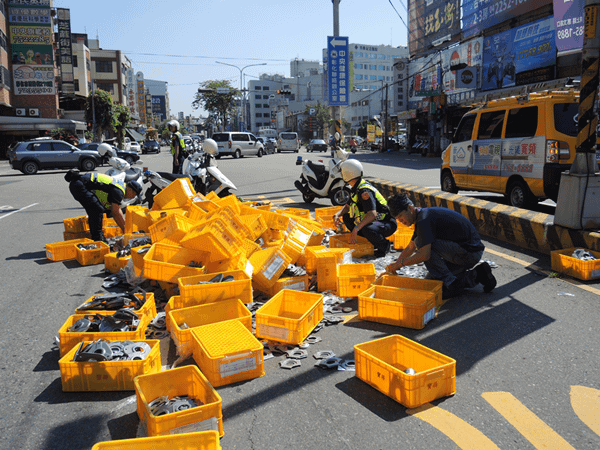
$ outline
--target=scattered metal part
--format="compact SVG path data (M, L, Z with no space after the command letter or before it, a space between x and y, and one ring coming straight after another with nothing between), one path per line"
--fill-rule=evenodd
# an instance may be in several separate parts
M165 330L161 330L147 329L145 335L147 339L158 339L158 340L166 338L170 336L169 332Z
M264 348L263 351L263 360L267 360L273 358L274 356L272 352L266 348Z
M316 364L314 364L318 367L330 369L337 368L340 363L342 359L343 358L331 357L330 358L323 360Z
M312 333L315 333L319 331L325 327L325 322L324 324L322 320L320 323L316 325L314 329L313 328Z
M349 313L353 311L353 308L351 307L343 307L342 310L344 313Z
M313 336L311 335L307 337L305 341L306 342L309 344L314 344L322 341L322 338L317 336Z
M151 414L155 416L159 416L185 410L199 406L203 404L201 401L185 396L177 396L170 399L166 396L162 396L148 403Z
M305 341L299 344L298 345L298 346L300 349L304 349L309 348L310 344L307 342Z
M162 329L166 329L166 312L162 312L157 314L157 316L153 318L149 325L153 327L154 328Z
M345 360L339 364L339 368L343 369L341 370L354 371L355 369L355 361L353 360Z
M342 309L336 306L333 306L329 308L329 312L333 314L342 313L343 311Z
M283 353L287 353L287 352L292 350L296 348L292 345L288 344L275 344L275 348L280 352Z
M82 250L86 251L100 248L101 247L96 244L77 244L77 248L78 247Z
M300 361L293 359L286 359L284 360L279 362L280 367L286 369L292 369L292 368L301 366L301 365Z
M333 351L325 350L326 351L321 351L317 352L314 354L313 355L314 358L320 360L324 360L333 357L335 357L335 353Z
M303 359L308 357L308 352L305 350L296 348L287 352L286 353L288 357L288 358L295 359Z
M83 347L83 341L74 356L73 361L80 362L118 361L131 360L143 360L150 354L151 348L149 344L145 342L121 341L110 342L101 338Z
M222 282L226 282L235 281L235 277L231 275L230 275L223 277L224 278L220 281Z
M91 321L90 320L85 318L81 318L76 321L72 326L68 328L67 332L87 332L91 325Z
M331 315L325 315L324 314L322 323L326 324L324 325L329 325L336 324L343 321L344 317L337 316Z

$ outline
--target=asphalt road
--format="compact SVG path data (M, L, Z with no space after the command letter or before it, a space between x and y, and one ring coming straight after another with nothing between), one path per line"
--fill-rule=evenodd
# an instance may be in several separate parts
M484 258L497 264L493 271L499 284L491 294L483 294L481 287L445 303L437 316L420 331L358 320L356 299L348 302L354 311L345 315L346 321L317 332L323 341L308 348L309 356L298 369L280 369L281 356L266 360L264 377L218 388L222 401L224 437L220 442L224 449L454 449L600 449L600 389L599 284L558 277L551 272L549 256L526 251L487 238ZM63 220L85 213L69 194L63 171L47 171L28 177L0 163L0 230L2 254L0 303L2 307L0 375L1 381L0 449L91 449L95 442L143 436L133 392L62 393L55 335L76 307L95 293L103 293L104 266L80 266L76 261L51 262L45 258L44 244L62 240ZM358 379L352 371L321 370L314 366L313 352L330 349L343 359L353 359L353 345L393 334L403 335L456 360L456 394L411 411ZM298 154L274 154L262 158L220 159L219 168L238 186L238 195L248 199L270 199L275 206L305 207L293 184L301 169L294 164ZM358 153L368 175L430 187L439 185L439 161L413 155ZM143 155L144 165L157 170L170 168L170 157L165 150L159 155ZM175 359L175 349L168 339L161 343L162 365L171 365ZM328 160L328 156L299 153L303 157ZM317 200L309 207L330 206L327 200ZM382 269L386 261L377 261Z

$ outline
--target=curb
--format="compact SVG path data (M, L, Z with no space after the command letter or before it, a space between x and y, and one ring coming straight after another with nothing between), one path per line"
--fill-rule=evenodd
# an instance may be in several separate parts
M600 233L595 231L576 230L554 225L554 216L478 199L449 193L434 189L369 177L368 181L386 197L398 194L406 193L416 206L424 207L437 206L446 207L460 213L469 219L480 234L487 236L528 249L547 254L552 251L577 247L600 252Z

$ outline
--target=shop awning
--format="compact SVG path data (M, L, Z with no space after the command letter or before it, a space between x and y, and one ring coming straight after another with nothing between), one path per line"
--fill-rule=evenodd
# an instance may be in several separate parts
M0 116L0 131L5 132L48 131L57 128L76 131L83 131L87 130L87 124L83 122L67 119L56 119L42 118L22 117Z
M144 142L145 139L144 136L135 130L131 129L126 129L127 135L133 140L140 143Z

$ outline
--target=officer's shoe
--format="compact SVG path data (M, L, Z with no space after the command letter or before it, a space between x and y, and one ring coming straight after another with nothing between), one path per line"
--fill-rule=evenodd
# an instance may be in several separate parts
M386 245L383 247L379 249L375 250L374 255L377 258L386 256L386 255L388 252L389 251L391 242L390 241L386 241Z
M487 262L484 262L475 267L476 275L475 281L482 284L484 292L488 293L492 291L496 286L497 282L494 276L493 276L491 268Z
M442 299L445 300L455 297L461 293L463 289L458 280L456 280L448 286L444 285L442 287Z

